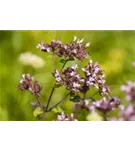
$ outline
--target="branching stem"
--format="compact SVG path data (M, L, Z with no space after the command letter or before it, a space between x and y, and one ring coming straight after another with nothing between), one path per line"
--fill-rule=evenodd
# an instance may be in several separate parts
M68 97L70 93L69 93L64 97L60 100L60 101L50 108L47 112L51 111L53 109L59 105L61 103Z

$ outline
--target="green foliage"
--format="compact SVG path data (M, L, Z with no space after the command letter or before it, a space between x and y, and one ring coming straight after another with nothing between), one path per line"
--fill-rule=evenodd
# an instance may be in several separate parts
M81 98L79 95L75 95L77 96L71 96L70 99L72 102L80 102Z
M65 59L61 59L60 62L60 63L64 64L65 63Z
M60 113L64 112L58 105L56 108L52 109L52 112L60 114L58 113Z
M33 114L35 118L36 117L39 115L43 114L45 112L39 107L38 107L34 110Z
M66 59L62 59L61 58L60 63L64 64L66 61L68 62L69 61L74 61L76 59L72 58L69 58L71 59L65 60Z
M68 59L68 61L74 61L75 59L76 58L72 58Z
M59 88L61 85L62 84L56 83L55 83L54 87L57 88Z

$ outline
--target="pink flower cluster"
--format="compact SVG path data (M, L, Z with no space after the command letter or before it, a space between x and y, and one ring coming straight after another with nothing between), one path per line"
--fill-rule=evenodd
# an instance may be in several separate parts
M74 37L74 40L69 44L65 43L67 44L62 44L62 42L58 40L59 41L53 40L52 40L50 44L45 44L42 40L41 44L38 44L37 47L38 48L42 51L46 52L50 52L51 51L55 54L60 57L64 56L66 60L67 59L71 59L76 58L79 60L81 60L88 56L88 52L87 54L86 49L90 44L91 43L86 43L84 46L83 41L83 39L79 40L79 39L76 38L78 37Z
M74 114L66 115L64 112L62 113L61 114L57 116L57 120L55 121L77 121L79 120L75 119Z
M83 108L90 111L99 110L103 112L108 112L120 107L122 105L120 105L121 103L119 98L115 97L107 97L109 98L103 97L102 99L97 101L92 102L91 103L88 99L82 100L78 103L75 104L75 109L82 108Z
M56 70L54 75L57 83L58 83L65 86L67 89L73 92L77 92L86 93L89 89L92 86L96 88L96 89L100 91L98 92L102 95L108 95L110 91L110 89L105 83L105 76L102 70L99 66L98 63L93 63L90 59L90 61L86 67L81 69L85 72L84 73L85 77L81 77L81 76L77 71L77 65L72 66L67 68L68 69L63 70L63 72L61 73L57 70Z
M105 79L105 75L103 71L100 67L97 62L95 63L91 62L93 61L91 59L88 64L85 68L82 68L83 72L84 70L85 76L85 81L84 85L85 89L89 89L90 86L93 86L97 88L98 89L99 89L100 94L103 95L108 95L110 91L110 88L104 83L106 82Z
M58 70L56 70L55 75L54 75L56 79L56 82L60 84L65 86L66 88L67 89L71 91L72 92L80 92L80 89L82 84L84 80L82 79L81 78L79 74L77 72L77 65L75 65L70 67L69 67L66 69L61 72L63 73L59 73Z
M37 97L41 96L40 95L40 91L41 93L42 88L38 83L38 81L34 80L36 81L32 81L35 79L28 74L24 74L23 73L22 78L20 81L19 87L22 91L27 90L28 90L34 95Z

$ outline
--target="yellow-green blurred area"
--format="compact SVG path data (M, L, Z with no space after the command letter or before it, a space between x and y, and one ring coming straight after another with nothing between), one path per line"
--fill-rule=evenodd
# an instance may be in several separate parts
M128 80L135 80L135 71L132 66L132 62L135 61L135 31L0 31L0 120L37 120L33 115L33 109L30 102L36 99L28 92L22 92L18 89L18 85L22 74L29 73L36 78L43 87L41 95L41 100L44 105L47 100L53 84L54 80L51 74L54 68L54 66L51 55L48 53L41 52L39 49L36 49L36 45L42 41L49 42L53 39L61 40L63 42L72 42L74 35L81 39L83 37L85 42L89 42L92 44L87 49L93 61L98 61L101 67L105 70L107 83L111 87L112 95L117 96L125 103L125 98L124 94L120 90L120 86ZM31 65L27 66L19 62L20 53L21 54L26 52L30 52L36 55L41 57L45 61L45 65L41 68L35 68ZM54 104L62 98L67 92L64 88L56 89L56 90L53 96L50 106ZM71 113L73 110L72 106L72 102L66 101L60 105L63 110L67 113ZM46 120L55 120L56 115L52 113L48 113ZM80 114L80 120L85 120L86 118L85 112L82 111ZM80 67L87 64L88 58L82 62L78 62ZM60 68L61 64L57 61L56 67ZM97 96L98 99L102 97ZM76 63L75 61L71 63Z

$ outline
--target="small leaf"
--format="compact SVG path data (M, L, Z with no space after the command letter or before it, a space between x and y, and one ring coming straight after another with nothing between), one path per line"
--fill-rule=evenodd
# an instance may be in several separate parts
M70 91L70 96L75 96L75 93L71 92Z
M74 61L74 57L70 58L69 57L68 61Z
M57 113L62 113L63 111L58 105L56 108L52 109L52 112Z
M34 110L33 114L35 118L36 117L39 115L44 113L44 111L39 107L38 107Z
M59 113L62 113L64 111L59 107L57 107Z
M70 100L74 102L80 102L81 98L81 97L77 95L77 96L70 97Z
M75 94L71 92L70 94L70 98L71 102L73 98L74 100Z
M59 88L61 85L62 84L56 83L55 83L54 87L57 88Z
M62 63L65 63L65 59L61 59L60 62L60 63L64 64Z
M52 108L52 112L57 113L57 108L54 108L53 110Z

